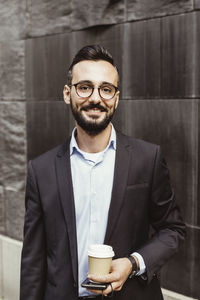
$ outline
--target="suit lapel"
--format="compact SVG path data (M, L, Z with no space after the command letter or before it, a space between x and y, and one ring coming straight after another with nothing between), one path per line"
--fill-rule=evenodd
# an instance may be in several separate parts
M109 244L110 239L116 223L119 217L120 212L123 201L125 191L127 183L129 166L130 156L130 147L126 137L118 133L117 137L116 158L115 163L114 177L112 194L110 207L109 211L107 228L104 242L105 244Z
M62 148L58 153L56 159L56 169L58 181L59 193L66 223L69 237L70 246L72 262L72 266L74 279L77 284L78 277L78 269L77 246L76 227L75 208L74 203L73 190L71 172L70 159L69 140Z

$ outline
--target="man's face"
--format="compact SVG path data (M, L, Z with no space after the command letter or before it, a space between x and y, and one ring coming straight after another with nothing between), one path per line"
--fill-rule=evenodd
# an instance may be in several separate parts
M64 98L66 103L70 103L73 114L78 127L79 126L90 135L95 135L99 133L107 127L111 120L115 110L118 104L119 96L119 91L117 91L115 95L112 99L108 100L103 99L99 94L98 88L104 84L107 89L106 83L116 86L118 85L118 75L117 71L113 65L106 61L101 60L97 61L92 61L86 60L78 63L74 66L72 73L72 85L71 88L65 85L64 94ZM87 87L84 83L86 83L94 87L92 95L86 98L78 95L75 87L73 85L78 83L83 83L81 87L84 91Z

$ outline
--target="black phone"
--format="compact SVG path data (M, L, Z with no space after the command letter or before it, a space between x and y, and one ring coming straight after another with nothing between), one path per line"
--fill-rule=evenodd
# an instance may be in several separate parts
M92 281L87 278L87 279L84 280L81 285L82 287L95 290L102 290L106 289L109 283L100 283Z

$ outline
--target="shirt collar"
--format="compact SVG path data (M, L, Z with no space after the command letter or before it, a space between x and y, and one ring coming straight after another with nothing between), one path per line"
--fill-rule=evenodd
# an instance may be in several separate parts
M73 153L75 149L76 151L81 152L80 148L79 148L77 143L76 140L75 135L76 137L76 127L75 127L72 132L72 134L70 144L70 157ZM111 132L110 139L108 145L105 149L104 151L105 151L109 148L112 147L115 151L116 149L116 132L113 125L111 123Z

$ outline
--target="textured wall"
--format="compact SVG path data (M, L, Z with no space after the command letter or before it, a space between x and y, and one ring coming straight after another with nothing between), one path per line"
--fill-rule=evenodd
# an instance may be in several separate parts
M33 37L59 33L75 30L79 30L93 26L115 24L138 20L158 17L175 14L179 14L191 11L194 9L194 4L198 9L199 5L199 0L196 0L196 5L193 0L158 0L160 1L152 0L80 0L61 0L57 1L51 0L29 0L26 7L27 19L27 36Z
M175 1L165 0L128 0L124 1L110 0L82 0L64 1L43 0L29 1L12 0L9 4L0 0L0 43L0 159L1 163L0 182L0 232L22 240L23 207L25 170L27 161L63 141L71 132L74 123L69 109L62 100L62 90L66 80L66 71L73 56L79 48L87 44L100 43L109 49L119 67L121 82L121 100L114 121L116 127L126 133L161 145L171 171L172 182L187 225L188 237L180 253L163 268L161 279L164 287L192 297L199 297L200 293L199 279L200 275L200 254L198 250L200 241L199 167L199 138L200 56L200 0L179 0Z
M26 30L26 1L17 0L19 1L0 1L0 83L0 170L0 232L18 239L22 237L22 230L24 210L24 185L26 165L26 113L25 90L25 43L24 39Z

